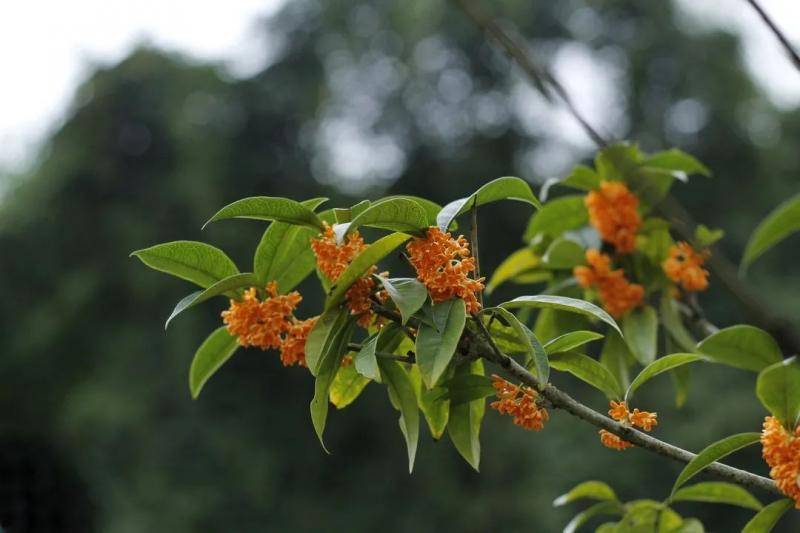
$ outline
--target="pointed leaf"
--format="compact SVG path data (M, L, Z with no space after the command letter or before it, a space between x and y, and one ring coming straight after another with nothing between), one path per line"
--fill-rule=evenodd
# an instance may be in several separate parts
M341 243L346 235L354 231L361 226L368 226L395 231L416 232L428 227L426 213L418 203L410 199L398 197L381 200L371 205L352 218L350 222L343 224L338 224L333 228L338 242Z
M624 316L622 326L625 338L631 351L639 362L644 366L655 360L656 352L658 325L658 318L655 309L650 306L643 306L642 308L631 310Z
M322 314L309 333L305 346L306 360L307 365L312 375L317 376L320 368L323 363L327 353L333 349L337 340L338 333L344 328L348 321L349 315L349 311L345 309L335 309Z
M628 388L625 398L632 396L633 392L650 379L662 373L680 366L697 361L704 360L703 356L687 353L677 353L665 356L654 361L640 371Z
M359 374L356 370L353 364L339 366L329 391L329 401L338 409L343 409L349 405L359 396L370 380Z
M189 376L189 388L193 399L197 398L208 379L232 356L239 346L237 338L229 334L225 327L220 327L210 334L197 350L190 367Z
M258 285L258 281L252 273L244 273L242 274L236 274L219 281L203 291L196 291L179 301L165 323L165 329L167 329L171 321L177 316L184 311L215 296L224 295L231 296L238 289L248 287L252 287Z
M485 309L482 313L494 314L500 317L502 321L512 328L516 336L516 340L523 346L525 354L525 366L528 368L534 367L537 378L542 385L548 383L550 370L546 351L532 331L519 321L515 315L506 309L499 307Z
M623 512L623 508L621 504L615 501L605 501L593 505L574 516L572 520L566 525L563 531L565 533L573 533L592 519L597 516L604 515L614 515L621 516Z
M574 352L561 352L550 355L550 366L554 369L568 372L590 385L605 393L610 399L618 399L622 397L623 392L618 382L608 369L597 361L585 355Z
M447 231L454 218L475 206L480 206L491 202L508 199L524 202L539 208L541 204L533 193L529 184L520 178L512 177L501 177L482 186L476 192L469 196L452 202L444 207L437 216L437 225L443 231Z
M704 165L692 156L678 149L671 149L669 150L655 153L644 160L643 165L649 167L662 169L680 173L683 178L689 175L698 174L708 177L712 176L710 170Z
M477 471L479 470L480 456L480 445L479 438L480 428L485 410L485 401L482 399L455 406L450 405L449 422L447 428L452 442L462 457ZM456 369L456 376L465 373L471 373L480 375L484 373L482 361L478 360L468 365L462 365Z
M602 501L619 501L613 489L607 483L592 480L581 483L566 493L560 496L553 501L553 506L558 507L583 499L588 499Z
M419 409L417 403L417 397L412 383L406 371L398 362L381 358L378 363L383 381L387 386L390 395L393 399L393 403L401 413L399 424L406 441L409 463L409 473L412 472L417 449L419 433Z
M432 309L435 322L444 324L440 331L423 323L419 327L416 340L416 359L423 381L428 388L435 386L451 361L456 349L466 322L466 313L464 301L460 299L453 299L433 305Z
M444 390L439 399L448 400L454 406L484 398L494 395L496 391L492 385L492 380L486 376L471 374L461 374L445 382L440 386Z
M509 308L540 308L562 310L580 314L598 319L608 324L622 335L622 333L619 327L612 317L602 309L586 301L563 296L547 295L538 295L536 296L521 296L500 305L500 307Z
M378 277L387 293L399 310L402 318L402 324L406 323L410 317L422 307L427 299L428 293L425 285L416 279L412 278L386 278Z
M800 416L800 363L795 356L770 366L763 370L758 376L756 389L758 398L768 411L788 427L794 428Z
M322 222L312 209L297 201L286 198L261 196L245 198L234 202L222 208L205 223L204 227L212 222L225 219L239 218L286 222L291 224L302 225L318 230L323 230Z
M683 323L677 308L677 304L668 291L663 291L660 303L660 318L663 325L672 338L682 350L689 351L695 350L697 342L692 336L686 328Z
M334 308L344 301L347 290L374 265L410 238L410 235L399 233L393 233L382 238L367 246L361 253L356 256L332 286L325 305L326 311Z
M175 241L154 246L133 252L130 256L135 256L148 266L154 269L180 278L191 282L205 289L221 280L239 273L238 269L233 262L224 252L213 246L201 242L191 241Z
M567 333L556 338L546 343L544 348L548 354L574 350L575 349L592 341L604 338L602 334L592 331L582 330Z
M417 393L418 405L423 413L431 434L435 440L439 440L442 436L446 428L449 418L450 402L442 397L446 391L441 387L435 387L431 389L426 388L423 383L417 365L412 365L408 372Z
M763 220L755 230L749 240L745 250L741 265L743 271L764 253L772 247L796 231L800 230L800 194L798 194L778 206Z
M599 361L605 367L614 375L620 385L625 389L629 384L631 379L630 374L630 368L635 364L636 360L630 351L626 342L617 332L612 330L608 332L600 354Z
M495 289L505 282L511 280L520 274L535 270L540 264L540 259L531 249L526 247L513 253L504 260L494 271L489 281L486 286L486 293L489 294Z
M702 482L694 485L681 488L671 497L671 501L675 502L680 501L690 501L728 504L755 510L759 511L763 506L755 497L742 487L731 483L721 482Z
M584 246L572 238L562 236L556 238L547 249L541 259L544 268L560 270L569 269L585 263L585 253Z
M741 433L720 440L710 445L704 449L693 459L686 465L674 483L671 494L674 495L677 490L690 479L711 464L731 454L732 453L760 441L760 433Z
M787 511L793 507L793 502L789 499L781 499L770 504L765 507L748 522L743 529L741 533L770 533L780 519Z
M523 237L525 242L529 242L539 235L549 236L554 238L560 236L566 231L578 229L588 224L588 212L585 206L583 195L572 195L558 198L548 202L534 214L530 220Z
M700 342L697 346L697 351L707 356L716 362L739 368L759 372L769 365L782 361L781 351L777 343L771 335L762 329L747 325L737 325L720 330Z

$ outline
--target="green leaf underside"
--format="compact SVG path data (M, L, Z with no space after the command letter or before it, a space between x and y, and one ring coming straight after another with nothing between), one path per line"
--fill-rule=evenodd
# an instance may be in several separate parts
M604 366L594 359L585 355L574 352L561 352L550 355L550 366L555 370L568 372L581 380L605 393L608 398L615 399L622 398L623 392L617 380L611 372Z
M662 373L692 362L704 360L704 358L696 354L686 353L677 353L662 357L654 361L641 370L631 383L626 393L626 399L632 395L643 384L654 377Z
M449 420L447 427L448 433L455 447L462 457L477 471L479 470L480 458L480 448L479 435L481 423L485 412L485 401L481 399L458 405L450 405ZM478 360L468 365L462 365L456 369L456 376L463 373L484 374L482 361Z
M325 452L329 453L323 441L323 435L329 409L330 389L336 375L341 366L342 359L347 351L347 346L355 326L355 321L347 316L344 324L339 327L334 328L330 336L330 342L325 342L325 349L317 361L314 390L314 395L309 405L313 428Z
M390 323L381 328L378 333L371 336L363 343L362 348L354 357L354 367L358 373L369 379L376 381L380 381L380 373L377 361L376 352L395 353L398 347L405 338L405 335L402 329L394 323Z
M412 383L406 371L398 362L381 358L378 363L383 381L387 386L393 404L401 413L399 424L406 441L409 465L409 473L412 472L418 444L419 430L419 411L416 394Z
M225 327L220 327L210 334L197 350L190 367L189 376L189 387L192 398L196 399L199 395L205 384L222 365L232 356L239 346L237 338L229 334Z
M743 433L730 436L713 443L705 448L693 459L685 466L674 483L671 494L674 495L677 490L690 479L711 464L737 451L755 443L760 441L760 433Z
M403 325L407 322L410 317L422 307L427 299L428 293L426 287L419 280L412 278L378 278L392 301L394 302L400 312Z
M347 234L351 233L361 226L370 226L393 231L416 232L427 227L427 217L423 208L416 202L410 199L400 197L396 198L385 199L371 205L362 211L349 222L344 224L338 224L333 228L338 242L342 242Z
M131 255L137 257L146 265L154 269L194 283L204 289L209 287L221 280L239 273L238 269L231 259L223 252L217 248L202 242L190 241L174 241L135 251Z
M345 325L348 321L349 315L349 311L345 309L335 309L322 314L310 332L305 345L306 361L308 367L313 376L317 376L321 366L324 362L325 356L333 347L338 333Z
M765 331L749 325L737 325L720 330L698 343L696 350L712 359L713 361L738 368L759 372L768 366L782 360L781 351L777 343L771 335Z
M468 197L453 201L442 208L437 217L437 224L441 231L447 231L452 221L459 215L466 212L474 206L477 207L492 202L502 200L514 200L527 203L538 208L542 206L532 191L529 184L520 178L512 177L501 177L482 186L474 193Z
M743 529L741 533L770 533L779 520L787 511L793 507L793 502L789 499L781 499L770 504L765 507L748 522Z
M767 367L759 374L756 387L757 396L766 409L788 427L794 428L800 416L800 364L795 356Z
M258 282L252 273L244 273L242 274L237 274L221 280L203 291L196 291L179 301L165 323L165 329L167 329L171 321L177 316L188 309L197 305L213 297L221 295L232 295L231 291L247 287L257 286Z
M764 506L751 494L743 488L735 484L723 482L702 482L691 486L684 487L675 492L671 498L672 502L685 501L728 504L758 511Z
M254 271L260 285L264 286L270 281L276 281L280 293L286 293L291 290L313 272L316 264L315 257L309 245L310 239L320 233L315 229L283 222L273 221L265 231L254 255ZM313 210L325 200L323 197L300 202L305 206Z
M537 295L533 296L521 296L499 305L500 307L509 308L534 308L553 309L571 312L599 319L609 325L621 334L622 332L617 324L612 317L602 309L586 301L562 296L546 295Z
M588 499L602 501L619 501L613 489L607 484L603 482L593 480L581 483L573 488L568 492L560 496L554 500L553 504L556 508L582 499Z
M772 247L796 231L800 230L800 193L777 207L764 219L754 231L747 244L741 266L743 271L758 258Z
M460 299L452 299L431 306L435 323L443 325L438 329L423 323L419 326L416 342L416 359L423 381L428 388L435 386L451 361L456 349L466 322L466 311L464 301Z
M354 365L350 365L340 366L330 387L329 394L329 401L338 409L343 409L352 403L359 396L370 380L363 376L357 372Z
M639 362L643 365L647 365L655 360L656 352L658 325L658 317L655 309L650 306L643 306L642 308L633 310L627 313L623 320L622 327L625 338L631 351Z
M416 365L412 365L408 372L417 393L418 405L422 411L431 434L435 440L439 440L442 436L449 421L450 401L442 398L446 391L443 387L438 387L428 389L423 385L421 376Z
M348 289L374 265L393 251L399 246L410 238L410 235L399 233L392 233L372 243L356 256L332 286L325 304L325 311L332 309L343 302Z
M284 222L292 224L308 226L317 230L323 230L322 221L312 209L297 201L286 198L261 196L245 198L234 202L222 208L205 223L204 227L212 222L225 219L238 218Z
M592 341L604 338L604 335L596 332L584 330L566 333L546 343L544 347L548 354L574 350L575 349Z
M513 313L502 307L496 307L494 308L487 308L482 312L497 315L506 325L510 326L514 333L517 341L523 347L525 355L525 366L528 368L533 368L540 383L545 385L549 380L549 376L550 370L547 353L535 334L521 322Z

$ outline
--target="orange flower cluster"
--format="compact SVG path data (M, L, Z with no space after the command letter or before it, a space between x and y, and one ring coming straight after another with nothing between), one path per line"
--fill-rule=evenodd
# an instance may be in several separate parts
M266 289L268 296L265 300L258 299L257 290L254 286L246 291L242 300L230 300L230 307L221 313L225 325L230 334L236 336L239 344L244 347L258 347L263 350L272 349L280 349L282 362L286 367L297 363L305 367L305 354L304 349L307 337L317 318L300 321L294 315L294 310L303 298L295 291L285 295L279 295L275 281L269 283Z
M668 258L662 263L662 267L666 275L673 281L678 284L686 291L703 291L707 289L709 272L702 267L709 254L708 251L697 252L687 242L680 242L670 248Z
M573 269L573 273L579 284L585 288L593 286L597 288L599 298L603 306L613 317L618 318L626 312L640 305L644 295L644 290L641 285L629 282L625 277L624 269L611 270L609 256L591 248L586 253L586 259L589 266L578 266Z
M794 432L788 431L775 417L769 416L765 418L761 440L763 457L771 469L769 474L775 481L779 489L786 495L795 500L796 506L800 510L800 426L795 428Z
M608 412L613 419L626 425L631 425L639 427L648 432L657 424L657 413L641 411L636 407L631 413L625 401L620 402L610 401L611 408ZM600 442L607 447L621 451L633 446L633 444L606 430L599 430Z
M641 223L641 218L638 212L638 199L628 188L624 183L617 181L602 181L598 190L592 191L585 197L585 204L589 213L590 222L598 231L603 240L612 244L619 253L631 253L635 247L635 238Z
M484 289L483 278L474 279L469 276L476 268L475 258L471 257L468 241L462 235L454 239L449 232L443 232L434 226L427 230L426 237L415 238L407 244L410 260L416 271L418 279L425 284L434 303L444 301L456 296L464 300L468 312L477 313L481 307L476 294Z
M513 423L528 430L537 431L541 430L549 417L548 411L544 408L537 405L538 394L532 388L523 386L516 386L497 375L492 375L493 385L499 400L491 403L490 407L495 409L501 414L507 414L513 416Z
M367 247L357 230L348 235L342 244L337 244L333 229L324 221L324 233L318 238L311 240L311 247L316 256L318 269L334 283L346 269L354 258ZM374 315L371 311L371 305L370 298L376 283L372 276L378 268L373 265L365 275L356 281L348 290L346 294L347 304L353 315L359 315L358 324L367 329L372 321ZM381 301L385 301L389 296L383 291L379 291L375 296Z

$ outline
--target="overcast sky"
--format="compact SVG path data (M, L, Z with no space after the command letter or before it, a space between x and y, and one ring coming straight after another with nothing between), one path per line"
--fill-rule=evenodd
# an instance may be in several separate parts
M201 2L186 0L140 0L136 2L117 0L27 0L23 2L6 2L0 9L0 69L3 73L3 83L0 89L0 170L22 170L30 162L41 139L60 122L74 90L94 65L117 62L139 43L146 42L181 52L198 59L226 61L234 75L247 76L261 66L255 26L260 17L274 12L283 0L227 0L223 2ZM709 27L721 27L740 32L745 40L745 59L754 76L774 103L789 108L800 105L800 73L794 71L773 37L743 0L675 0L682 10L681 24L691 31L707 31ZM800 0L760 0L794 41L800 42Z

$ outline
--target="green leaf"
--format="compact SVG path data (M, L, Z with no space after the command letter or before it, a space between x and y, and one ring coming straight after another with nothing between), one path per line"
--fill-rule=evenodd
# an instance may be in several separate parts
M416 394L412 382L404 369L398 362L381 358L378 363L383 381L387 386L393 404L397 407L401 414L399 424L406 441L409 463L409 474L413 469L414 462L417 449L419 433L419 412Z
M582 190L587 191L598 189L601 181L599 175L592 169L583 165L577 165L572 171L572 173L563 180L560 184Z
M471 374L461 374L443 383L441 387L444 391L440 398L444 400L448 400L454 406L485 398L494 395L496 391L492 385L492 380L486 376Z
M704 225L700 224L695 230L694 237L695 245L699 248L705 248L712 245L724 237L725 232L721 229L711 229Z
M575 515L569 523L564 528L563 533L573 533L592 519L597 516L606 515L612 515L621 516L623 512L623 507L619 502L613 501L606 501L595 504Z
M555 239L547 249L541 259L543 266L549 269L571 269L576 266L584 264L586 260L584 247L579 243L572 239L563 236Z
M689 518L684 520L679 529L673 531L670 533L705 533L705 529L702 523L698 519L694 518Z
M604 366L597 361L585 355L574 352L561 352L550 355L550 366L556 370L568 372L590 385L605 393L610 399L618 399L622 397L623 391L614 375Z
M796 356L770 366L763 370L758 376L756 390L759 399L766 409L788 427L794 428L800 416L800 364Z
M571 195L562 197L549 201L532 216L523 237L525 242L529 242L539 235L543 235L555 238L561 235L566 231L578 229L588 224L588 213L584 201L584 195Z
M683 519L673 510L662 503L651 500L635 500L625 505L627 511L622 520L618 523L616 531L628 533L649 533L653 532L664 533L674 533L683 523Z
M432 305L434 324L443 324L438 329L423 323L419 327L416 340L416 359L423 381L428 388L435 386L451 361L456 349L466 322L466 313L464 301L460 299L453 299Z
M352 335L355 325L355 321L347 317L344 325L333 332L331 341L326 344L326 348L317 362L314 389L314 395L310 403L310 412L314 429L324 451L329 454L323 440L323 435L329 409L330 389L336 375L341 366L341 361L347 350L347 345Z
M512 329L516 337L517 342L523 347L525 355L525 367L534 369L538 380L543 385L548 383L550 372L547 353L535 334L528 328L512 313L503 307L486 308L483 313L495 314L507 325Z
M621 334L622 333L619 327L612 317L602 309L586 301L562 296L548 295L539 295L535 296L521 296L500 305L500 307L509 308L536 308L553 309L571 312L599 319L609 325Z
M412 365L408 372L417 393L418 405L424 416L432 436L435 440L439 440L442 436L448 423L449 418L450 402L442 397L446 391L441 387L435 387L431 389L426 388L423 383L417 365Z
M189 387L192 398L196 399L207 381L233 354L239 346L237 338L229 334L225 327L220 327L210 334L197 350L190 367L189 376Z
M481 423L485 412L485 401L481 399L459 405L450 405L448 433L454 445L463 458L477 471L479 470L480 456L480 447L479 436ZM468 365L462 365L456 368L456 376L467 373L483 375L484 373L482 361L478 360Z
M674 369L670 373L673 383L675 391L675 405L679 408L683 407L687 399L689 391L689 387L691 379L691 374L689 366L681 366Z
M627 387L630 382L630 368L636 361L627 344L618 332L611 330L608 334L602 348L599 359L600 363L609 370L623 387Z
M642 156L637 146L626 142L619 142L606 147L598 152L595 158L595 167L601 179L606 180L626 180L630 173L637 168L641 161Z
M649 167L662 169L672 171L677 175L684 179L687 175L699 174L710 178L711 174L709 169L692 156L678 149L672 149L655 153L644 160L643 165Z
M564 334L546 343L544 346L545 351L549 354L566 351L570 351L575 349L592 341L604 338L602 334L591 331L581 330Z
M729 455L734 452L760 441L760 433L752 433L743 433L730 436L713 443L705 448L693 459L686 465L677 478L672 488L671 495L674 495L677 490L690 479L711 464Z
M237 267L227 255L216 247L201 242L191 241L175 241L154 246L133 252L131 256L137 257L146 265L154 269L180 278L191 282L205 289L221 280L239 273Z
M761 503L746 490L739 486L734 484L723 482L703 482L690 486L684 487L675 492L671 498L672 502L683 501L690 501L728 504L755 510L758 511L763 507Z
M370 226L393 231L416 232L428 227L425 210L416 202L406 198L391 198L374 203L362 211L349 222L334 226L334 232L339 243L343 241L346 235L361 226Z
M502 284L514 278L519 275L533 270L540 266L540 258L529 248L527 247L516 251L506 258L494 271L486 286L486 291L487 295Z
M655 309L650 306L644 306L641 308L632 310L624 316L622 326L625 338L631 351L639 362L644 366L655 360L656 352L658 325L658 317Z
M660 301L660 316L662 324L672 338L678 345L682 349L686 351L694 351L697 343L693 336L689 332L684 325L677 308L677 303L671 296L668 291L663 291Z
M770 504L765 507L752 518L743 528L742 533L770 533L779 520L787 511L793 507L793 502L789 499L781 499Z
M705 359L699 355L687 353L677 353L665 356L654 361L641 370L630 385L625 396L626 401L634 392L637 389L647 381L660 374L683 365Z
M437 224L441 231L447 231L452 221L459 215L475 207L501 200L514 200L527 203L537 208L541 207L540 202L533 193L528 183L518 177L501 177L482 186L474 193L468 197L453 201L442 208L437 217Z
M403 243L409 239L410 235L399 233L394 233L383 237L366 247L361 253L356 256L332 286L325 304L326 311L334 308L344 301L347 290L373 266Z
M258 282L252 273L244 273L234 275L219 281L203 291L196 291L179 301L165 323L165 330L173 319L184 311L215 296L228 294L240 288L257 286Z
M402 324L406 323L410 317L422 307L427 299L428 293L425 285L416 279L412 278L387 278L377 277L400 312L402 319Z
M318 230L283 222L273 221L265 231L254 255L254 272L261 286L265 286L269 281L276 281L280 293L287 293L314 271L316 263L314 254L310 247L310 239L318 234ZM326 200L324 198L315 198L300 203L312 210Z
M324 363L328 353L336 347L339 333L343 330L349 320L349 311L345 309L335 309L323 313L317 321L308 336L305 347L306 361L308 367L313 376L318 376L321 367Z
M442 209L440 205L427 199L410 195L392 195L384 198L383 200L389 200L398 198L407 199L413 201L422 208L426 216L426 226L436 226L436 219L438 214ZM456 224L451 224L450 228L451 230L456 228Z
M581 483L573 488L568 492L560 496L553 501L553 506L558 507L583 499L588 499L602 501L619 501L613 489L607 484L603 482L594 480Z
M354 364L340 366L329 389L329 401L338 409L343 409L352 403L360 394L370 381L366 378L357 372Z
M738 325L723 329L709 336L697 345L696 350L710 358L715 362L739 368L759 372L769 365L782 361L782 356L779 346L772 336L764 330L748 325Z
M742 272L746 271L749 266L765 252L796 231L800 230L800 194L798 194L778 206L760 223L751 236L746 246L741 265Z
M376 352L381 352L394 353L404 338L406 338L402 329L394 323L390 323L382 327L378 333L368 338L363 344L362 349L354 356L354 366L357 372L365 377L375 381L380 381L380 374L376 356Z
M203 228L212 222L225 219L240 218L284 222L297 225L303 225L318 230L323 230L322 222L312 209L297 201L286 198L261 196L245 198L229 204L221 209L204 224Z

